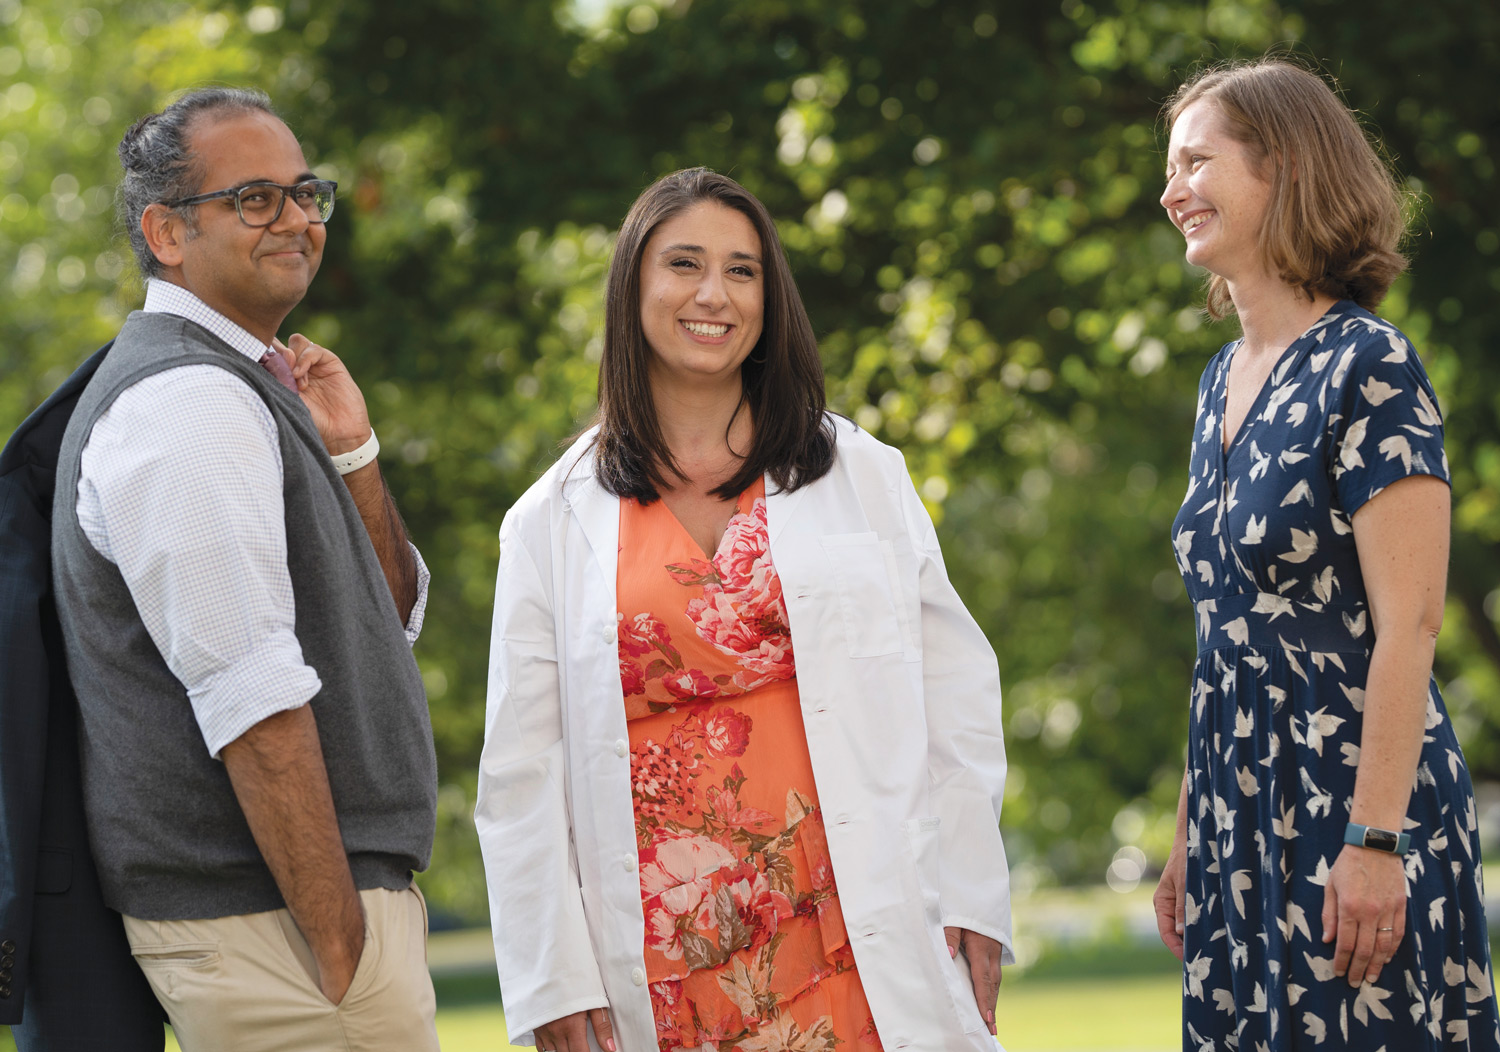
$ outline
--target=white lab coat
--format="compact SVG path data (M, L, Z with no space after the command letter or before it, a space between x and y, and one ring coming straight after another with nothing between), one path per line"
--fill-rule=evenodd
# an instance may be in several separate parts
M1007 863L998 826L1006 770L997 664L992 649L948 581L933 527L911 483L901 454L838 418L837 461L825 478L787 494L768 486L767 513L772 560L781 579L795 651L801 706L840 902L862 983L884 1048L956 1052L996 1048L981 1019L967 977L945 949L943 925L964 927L1001 941L1004 964L1013 962ZM628 736L618 659L616 590L619 502L595 480L586 435L515 504L502 523L485 731L475 815L485 864L500 982L512 1043L533 1044L535 1026L608 1003L620 1052L654 1052L657 1044L643 961L644 929L630 784Z

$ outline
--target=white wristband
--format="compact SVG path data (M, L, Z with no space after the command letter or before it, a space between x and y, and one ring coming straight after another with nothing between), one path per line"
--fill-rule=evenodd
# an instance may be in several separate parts
M369 439L355 450L342 454L331 456L332 465L341 476L346 475L373 461L378 455L380 447L376 436L372 428Z

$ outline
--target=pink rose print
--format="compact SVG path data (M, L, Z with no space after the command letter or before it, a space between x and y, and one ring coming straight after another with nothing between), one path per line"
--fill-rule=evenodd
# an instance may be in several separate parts
M634 663L622 658L619 662L620 673L624 695L628 697L644 693L646 685L646 678L642 669Z
M685 610L699 636L720 651L737 659L743 669L732 680L738 689L745 692L770 682L794 678L795 668L788 622L780 585L769 558L765 501L757 498L750 513L736 514L729 522L725 539L713 561L714 574L701 573L695 563L691 582L685 570L677 576L682 583L702 584L703 597L691 600Z
M639 657L654 649L662 649L670 646L670 634L665 624L648 613L642 613L629 620L622 619L619 623L618 636L621 653Z
M709 756L715 759L743 756L748 744L752 721L750 717L727 707L713 709L703 720L703 740Z
M662 832L652 845L640 852L640 880L646 923L646 944L672 960L683 960L682 929L694 930L716 942L717 925L712 908L714 876L719 870L737 865L732 851L708 837Z
M686 700L717 697L721 692L721 687L699 669L684 669L664 675L662 681L666 689L672 696Z
M768 812L758 808L740 806L738 799L734 792L727 788L710 788L707 793L709 808L727 827L740 829L757 828L774 820L774 816Z

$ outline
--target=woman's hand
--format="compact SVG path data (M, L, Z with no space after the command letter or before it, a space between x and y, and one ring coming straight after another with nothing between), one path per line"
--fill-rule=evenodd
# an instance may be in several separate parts
M592 1026L598 1044L609 1052L616 1052L616 1045L612 1036L612 1026L607 1009L599 1008L574 1013L535 1028L536 1047L539 1052L588 1052L589 1048L585 1030L585 1018Z
M1164 943L1181 962L1184 958L1183 935L1185 924L1185 880L1187 845L1188 771L1185 767L1179 798L1173 844L1153 899L1159 933Z
M996 1033L995 1008L1002 979L1001 957L1002 943L973 931L956 927L945 927L944 931L951 958L955 957L960 949L965 953L977 1006L993 1037Z
M1377 979L1383 966L1392 958L1405 933L1407 894L1403 859L1395 854L1346 844L1328 875L1322 913L1323 943L1337 941L1333 965L1334 976L1347 976L1350 987Z
M1175 840L1153 898L1153 902L1160 938L1181 962L1184 956L1183 937L1185 921L1185 878L1186 848L1185 837L1180 837Z

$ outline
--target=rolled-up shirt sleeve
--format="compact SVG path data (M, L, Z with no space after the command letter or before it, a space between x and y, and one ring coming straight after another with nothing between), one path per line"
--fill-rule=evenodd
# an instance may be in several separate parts
M431 578L431 573L416 546L408 542L416 565L418 594L404 629L408 645L414 645L420 635L424 622Z
M96 423L83 452L77 504L80 526L97 551L119 568L143 622L170 670L184 685L210 756L218 757L222 748L266 717L306 704L322 687L315 670L306 663L295 632L295 605L288 567L280 453L275 422L261 399L240 379L217 367L192 364L157 373L127 388ZM419 561L421 592L406 631L410 639L419 631L426 600L426 570Z

